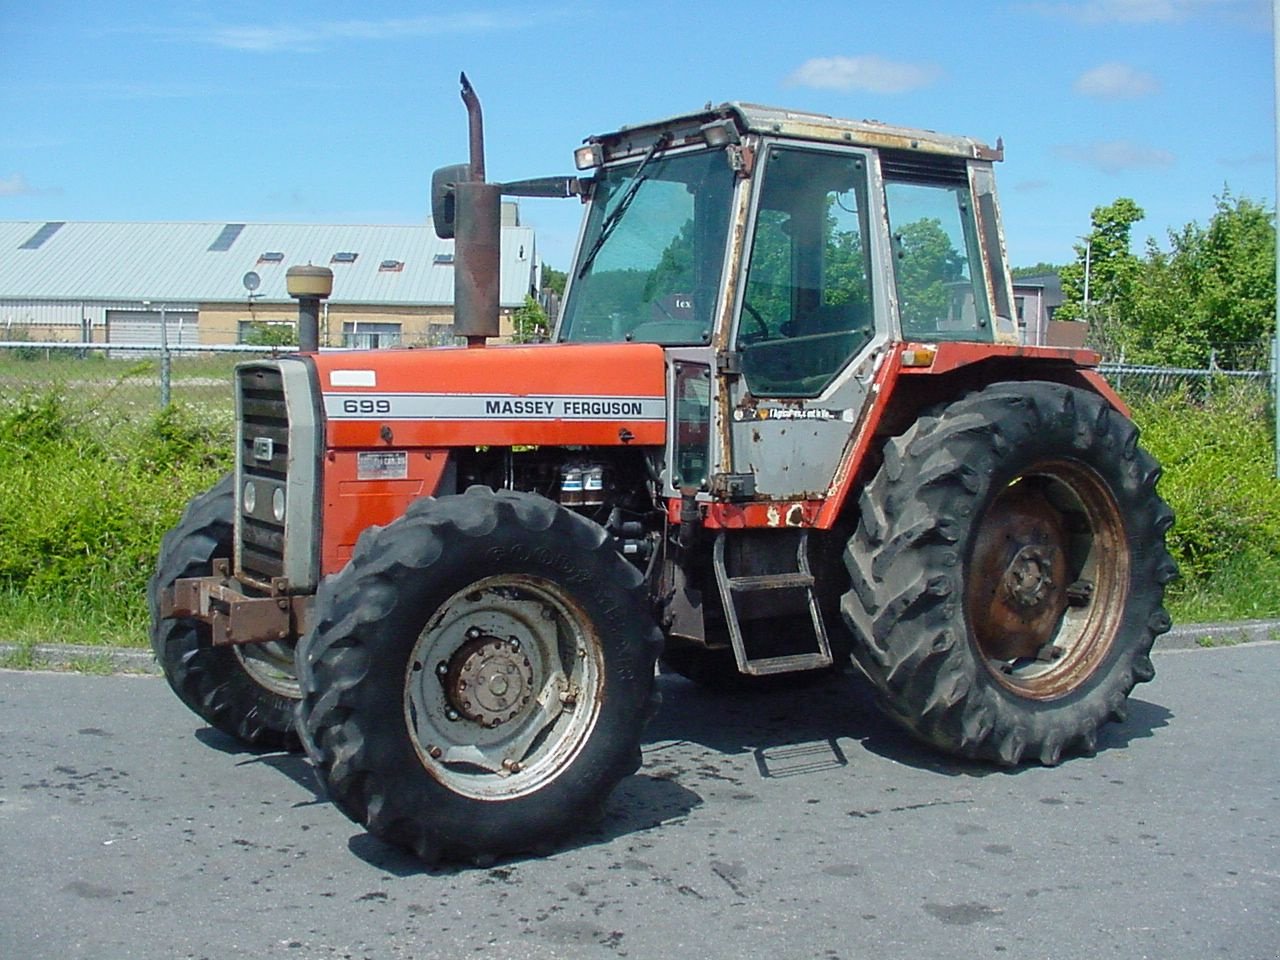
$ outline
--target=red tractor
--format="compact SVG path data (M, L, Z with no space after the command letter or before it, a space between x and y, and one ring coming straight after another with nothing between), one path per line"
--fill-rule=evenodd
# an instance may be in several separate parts
M1163 544L1173 516L1155 490L1160 471L1090 351L1022 345L1016 321L992 171L1002 152L967 138L735 103L589 138L575 155L582 175L502 184L485 182L479 104L463 78L471 122L472 161L438 171L432 185L436 230L457 242L457 347L321 353L304 324L300 354L238 367L236 472L194 502L164 542L150 593L154 650L174 690L204 720L252 745L306 748L331 798L357 823L431 862L546 850L582 826L640 761L642 726L655 706L655 664L707 684L854 663L870 680L885 711L915 735L945 751L1011 765L1093 750L1100 725L1122 715L1132 686L1152 678L1151 646L1170 623L1161 600L1176 569ZM499 200L504 195L579 196L587 209L560 316L549 344L496 345Z

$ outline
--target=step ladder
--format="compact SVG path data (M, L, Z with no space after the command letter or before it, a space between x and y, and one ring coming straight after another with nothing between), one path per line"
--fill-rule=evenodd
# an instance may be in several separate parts
M756 676L829 667L833 660L815 589L815 579L810 570L808 559L808 530L801 532L796 549L795 570L775 573L741 576L730 575L725 559L726 531L717 532L713 553L713 565L737 666L740 672ZM749 658L738 610L739 597L768 591L802 591L813 631L814 651L780 656Z

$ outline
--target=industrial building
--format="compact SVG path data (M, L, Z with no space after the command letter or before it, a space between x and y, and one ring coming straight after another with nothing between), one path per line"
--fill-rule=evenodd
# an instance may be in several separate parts
M328 267L334 272L333 294L324 304L320 328L321 346L374 347L452 342L455 243L437 238L430 223L419 225L310 225L198 222L150 222L0 221L0 339L110 343L160 343L162 317L168 343L185 345L260 342L264 329L296 323L297 304L287 294L284 275L290 266L308 264ZM539 287L540 271L533 228L521 226L515 203L503 205L500 300L503 335L510 335L510 315Z

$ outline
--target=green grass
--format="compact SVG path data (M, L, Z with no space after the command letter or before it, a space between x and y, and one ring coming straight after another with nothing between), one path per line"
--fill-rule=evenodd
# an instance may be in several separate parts
M102 589L79 590L66 596L38 596L13 586L0 587L0 641L33 645L59 644L112 647L146 647L148 643L148 619L142 597L105 597Z
M1207 649L1235 646L1245 641L1242 638L1228 635L1222 636L1207 635L1200 638L1196 641L1197 646Z
M1175 623L1215 623L1242 620L1280 618L1280 557L1273 553L1254 550L1227 561L1207 576L1174 584L1167 594L1167 607Z

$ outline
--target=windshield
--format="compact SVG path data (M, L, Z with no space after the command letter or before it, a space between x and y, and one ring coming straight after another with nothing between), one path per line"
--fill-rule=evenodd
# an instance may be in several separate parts
M670 157L655 156L641 169L640 163L606 169L596 183L582 246L581 275L574 277L564 306L558 339L571 342L634 341L667 344L700 344L710 342L735 177L722 151L704 151Z

